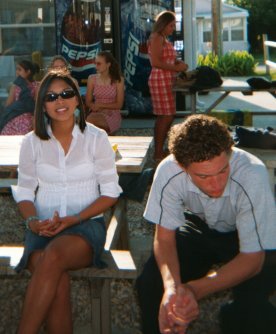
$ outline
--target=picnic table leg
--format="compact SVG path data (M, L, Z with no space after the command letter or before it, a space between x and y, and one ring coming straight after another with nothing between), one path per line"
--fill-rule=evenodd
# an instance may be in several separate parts
M129 248L129 230L127 218L127 199L125 198L120 198L119 201L121 201L121 207L122 209L120 218L122 222L122 228L118 245L119 245L119 249L126 250L130 249Z
M92 279L94 280L89 280L91 297L92 329L92 334L111 334L111 304L110 283L110 279Z
M196 105L197 93L195 92L196 93L191 93L191 113L194 114L196 113Z
M91 319L92 323L91 324L92 329L92 333L98 334L102 334L101 331L101 298L102 284L102 280L91 280L90 278L89 283L90 287L91 305Z
M102 314L101 321L101 330L102 328L101 334L111 334L112 330L111 323L111 300L110 283L110 279L105 279L103 282L101 297L101 316Z
M211 104L212 105L208 107L205 111L205 113L208 113L212 111L212 108L213 110L215 106L216 106L230 94L230 92L224 92L218 99Z

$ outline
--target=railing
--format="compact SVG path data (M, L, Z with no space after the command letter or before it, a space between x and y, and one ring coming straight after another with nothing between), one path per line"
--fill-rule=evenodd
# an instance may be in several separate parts
M269 53L269 47L273 47L276 48L276 42L272 41L268 41L267 39L267 35L265 34L263 34L263 47L264 57L264 61L266 68L266 74L269 75L270 75L270 68L276 68L276 63L270 60Z

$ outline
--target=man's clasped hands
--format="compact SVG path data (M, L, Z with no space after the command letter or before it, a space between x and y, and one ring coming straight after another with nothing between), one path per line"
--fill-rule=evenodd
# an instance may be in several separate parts
M175 288L167 288L164 292L160 307L159 314L159 324L160 330L162 334L185 334L191 321L195 320L198 316L199 312L199 308L194 291L192 289L188 284L182 284Z

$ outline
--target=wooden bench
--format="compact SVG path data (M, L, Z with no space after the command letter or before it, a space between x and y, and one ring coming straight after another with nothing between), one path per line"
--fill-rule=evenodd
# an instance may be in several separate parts
M128 246L127 237L126 233L127 229L125 215L125 199L119 199L116 205L112 208L111 217L107 223L108 227L104 253L102 259L106 262L107 267L103 269L98 269L93 267L69 272L73 279L84 279L88 281L89 285L89 291L88 292L91 296L91 319L92 333L99 334L111 334L111 309L110 284L112 279L135 279L137 275L137 270L130 251L123 249ZM21 275L17 275L14 269L20 258L23 252L23 245L13 245L5 244L0 247L0 276L2 279L9 278L15 278L22 279L30 276L27 271ZM117 249L122 247L123 250Z

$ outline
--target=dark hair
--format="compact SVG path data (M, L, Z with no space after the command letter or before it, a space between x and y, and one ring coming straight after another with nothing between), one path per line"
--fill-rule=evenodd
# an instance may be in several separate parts
M169 134L169 149L171 153L173 153L176 159L182 166L187 167L194 162L201 162L213 159L214 157L218 156L223 152L230 153L234 143L226 125L221 121L214 117L203 115L192 115L186 119L183 123L173 126Z
M170 11L164 11L160 13L159 13L156 18L156 21L153 26L152 31L153 32L161 33L166 27L169 24L176 19L175 14L174 12Z
M64 64L65 67L70 71L71 71L71 64L61 55L56 55L54 56L53 56L50 62L48 67L48 71L52 69L55 61L57 60L61 60Z
M46 95L50 86L54 80L60 80L66 82L75 92L79 102L78 107L80 113L77 119L77 122L81 131L83 132L86 126L85 117L85 111L83 102L78 89L76 86L75 81L70 74L69 71L49 71L45 76L41 82L38 92L36 101L34 117L34 132L40 139L45 140L51 139L47 131L47 126L50 122L50 119L45 112L44 103L45 94Z
M111 64L109 68L109 74L111 78L111 81L112 83L116 81L122 82L121 81L122 74L119 65L117 61L109 51L102 51L97 54L97 57L102 57L105 59L106 63L110 63Z
M29 81L34 81L34 75L40 71L40 66L36 63L34 63L28 60L22 60L17 63L17 64L22 67L25 71L30 71L28 78Z

